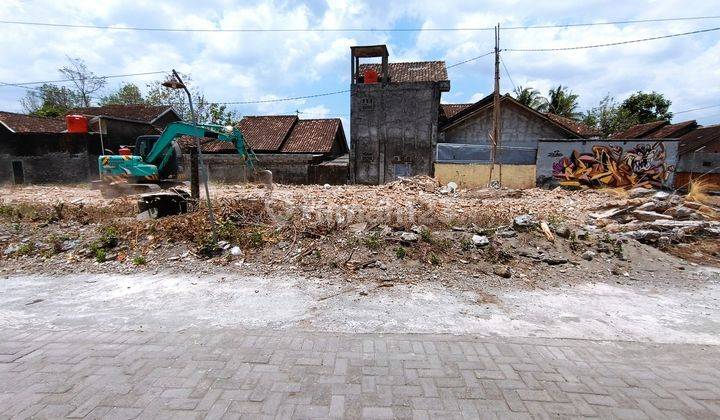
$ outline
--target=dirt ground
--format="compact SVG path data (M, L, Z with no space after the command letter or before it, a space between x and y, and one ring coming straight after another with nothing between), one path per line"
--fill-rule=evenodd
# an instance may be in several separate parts
M429 178L417 177L381 186L304 186L214 185L211 190L221 248L212 247L212 234L204 206L197 212L154 220L137 220L135 198L103 199L98 192L82 186L37 186L0 189L0 274L135 273L236 273L246 275L296 273L313 278L331 278L362 282L380 288L414 284L429 280L477 293L478 303L494 303L495 294L482 292L490 287L533 289L592 281L620 284L631 282L654 284L701 281L684 273L698 265L720 265L720 243L714 235L698 234L658 247L608 232L593 224L591 214L627 205L628 197L613 191L530 190L485 189L452 191ZM531 221L527 224L515 220L519 215Z

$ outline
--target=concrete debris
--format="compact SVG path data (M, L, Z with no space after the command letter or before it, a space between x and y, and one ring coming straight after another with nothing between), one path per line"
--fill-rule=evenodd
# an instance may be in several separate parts
M406 242L417 242L419 238L418 234L411 232L400 232L398 236L401 241Z
M584 260L588 261L592 261L593 259L596 255L596 253L590 250L588 250L584 252L583 253L581 256Z
M524 229L526 230L537 225L538 223L534 216L530 214L525 214L513 218L513 226L516 228Z
M542 261L549 265L560 265L568 263L568 259L564 257L560 256L545 256L547 257L543 257Z
M473 244L477 247L481 247L486 246L490 244L490 241L488 237L483 235L477 235L477 234L472 236L472 240Z
M496 230L495 235L502 238L512 238L517 236L517 231L516 231L510 227L505 226L501 226Z
M666 220L671 220L674 218L669 215L657 213L653 211L635 210L630 214L637 220L643 221Z
M238 246L233 246L230 250L231 255L235 256L239 256L243 254L243 253L240 247Z
M448 194L452 194L456 192L458 187L456 183L451 181L445 186L441 188L439 192L444 195Z

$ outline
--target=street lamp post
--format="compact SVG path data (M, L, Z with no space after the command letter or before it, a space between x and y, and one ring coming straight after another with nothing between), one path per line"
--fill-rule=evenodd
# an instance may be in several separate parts
M210 223L211 227L213 244L217 245L217 236L215 219L209 192L208 181L209 176L203 162L203 155L201 149L200 137L195 136L196 142L196 147L198 155L199 166L203 172L204 175L203 180L207 203ZM193 106L192 98L191 94L182 80L179 74L173 69L172 72L173 78L162 83L163 86L172 89L183 89L188 97L191 119L193 126L197 125L196 117ZM192 176L198 176L197 172L192 174Z

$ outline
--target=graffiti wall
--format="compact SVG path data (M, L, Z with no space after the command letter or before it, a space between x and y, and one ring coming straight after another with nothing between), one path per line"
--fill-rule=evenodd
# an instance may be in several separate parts
M542 186L555 185L574 187L586 186L596 188L630 188L639 186L654 187L672 186L678 158L678 141L666 140L661 141L647 140L624 141L620 140L540 140L538 148L536 168L537 184Z

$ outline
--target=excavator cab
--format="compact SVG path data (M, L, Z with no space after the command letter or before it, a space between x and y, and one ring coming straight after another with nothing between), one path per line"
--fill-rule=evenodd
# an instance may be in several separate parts
M171 154L165 166L159 168L159 179L177 179L179 173L182 173L181 159L182 151L178 144L174 140L171 145L172 149ZM138 137L135 143L134 154L141 157L145 162L148 155L160 137L159 135L144 135Z

